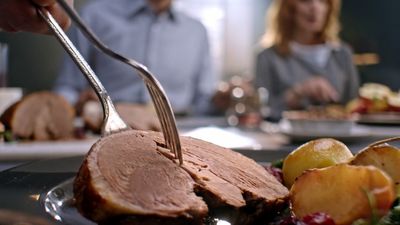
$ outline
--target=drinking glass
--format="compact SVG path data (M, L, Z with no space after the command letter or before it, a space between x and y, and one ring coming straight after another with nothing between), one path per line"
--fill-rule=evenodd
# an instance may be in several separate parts
M7 81L8 63L8 45L3 43L0 43L0 87L6 87L7 85Z

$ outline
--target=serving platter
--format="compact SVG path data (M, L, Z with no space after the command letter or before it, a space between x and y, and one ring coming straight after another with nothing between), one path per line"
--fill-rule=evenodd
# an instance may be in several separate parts
M73 203L72 190L72 182L83 160L83 156L76 156L72 157L66 157L42 160L26 164L1 172L0 173L0 209L10 210L15 212L27 214L46 219L52 224L58 225L93 225L94 223L86 219L78 213ZM283 158L289 151L258 151L256 155L249 155L258 162L257 158L262 159L263 162L272 161L278 158ZM216 218L210 218L207 224L229 225L229 221L219 220ZM245 150L240 152L246 154ZM253 153L256 151L247 151Z
M42 203L44 208L47 213L51 215L54 219L66 225L94 225L97 224L83 217L77 210L74 205L73 190L72 191L73 182L73 178L70 178L56 186L51 189L50 191L43 195ZM205 225L231 225L228 221L216 218L208 218Z
M64 224L73 225L96 225L82 216L81 216L77 210L74 206L73 189L73 177L53 187L48 193L42 195L41 206L42 204L46 212L56 220Z

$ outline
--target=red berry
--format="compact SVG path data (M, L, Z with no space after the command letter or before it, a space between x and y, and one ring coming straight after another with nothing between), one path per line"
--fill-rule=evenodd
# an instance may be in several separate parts
M280 183L283 183L283 174L281 169L267 165L269 166L264 166L264 167L267 171L269 173L275 177Z
M335 225L335 223L333 219L327 214L322 212L319 212L304 216L301 221L305 223L307 225Z

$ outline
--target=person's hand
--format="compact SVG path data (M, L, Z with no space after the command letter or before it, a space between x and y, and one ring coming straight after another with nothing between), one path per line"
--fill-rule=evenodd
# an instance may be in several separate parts
M38 6L46 8L50 12L60 25L63 29L67 29L70 24L70 19L63 10L54 0L0 0L0 29L10 32L14 32L23 31L39 33L47 33L49 32L47 24L37 14L34 4ZM73 0L66 0L71 5L73 4Z
M299 89L297 90L301 95L306 97L310 99L311 101L319 103L324 103L337 102L338 100L338 93L326 79L321 77L317 77L308 80L300 85Z
M312 103L324 103L322 104L336 102L338 101L338 93L333 87L325 78L321 77L316 77L308 80L302 83L297 84L286 92L286 99L288 103L291 108L295 108L301 100L305 98L309 99Z

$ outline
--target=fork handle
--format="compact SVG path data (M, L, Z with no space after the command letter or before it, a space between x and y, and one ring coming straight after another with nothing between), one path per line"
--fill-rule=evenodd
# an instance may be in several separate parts
M166 145L175 155L179 159L179 163L183 164L182 150L179 135L171 105L162 86L159 82L144 65L141 64L132 59L127 58L115 52L102 43L96 35L92 32L90 28L86 26L74 9L67 4L64 0L57 0L58 3L70 17L75 24L88 40L93 44L101 51L112 58L116 59L132 67L137 71L139 76L143 79L149 92L153 102L156 106L156 111L161 124Z
M71 57L72 59L79 68L89 82L93 89L94 88L97 95L100 101L103 106L103 111L104 121L108 121L108 118L113 117L114 114L118 114L107 92L102 84L90 66L83 57L53 17L46 9L37 6L37 13L45 20L49 27L56 37L60 43ZM110 131L118 131L124 129L128 129L129 126L121 120L117 120L112 122L112 124L103 124L103 126L112 126L110 127L103 127L103 130Z

